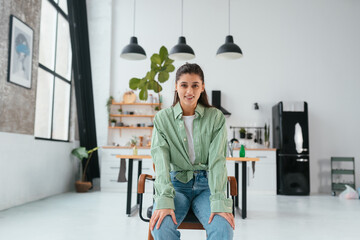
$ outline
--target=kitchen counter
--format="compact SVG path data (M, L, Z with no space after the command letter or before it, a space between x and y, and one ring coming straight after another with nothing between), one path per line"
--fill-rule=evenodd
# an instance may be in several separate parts
M276 151L276 149L274 148L245 148L245 151ZM128 146L102 146L103 149L131 149L134 147ZM139 147L141 146L137 146L138 149L149 149L151 148L147 146ZM235 148L232 150L240 150L240 148Z

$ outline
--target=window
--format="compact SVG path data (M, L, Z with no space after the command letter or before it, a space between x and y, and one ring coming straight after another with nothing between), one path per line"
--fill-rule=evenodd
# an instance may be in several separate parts
M69 140L71 85L72 61L72 55L71 44L67 11L67 0L42 0L40 31L39 61L38 72L36 102L35 125L35 138L44 139L65 141Z

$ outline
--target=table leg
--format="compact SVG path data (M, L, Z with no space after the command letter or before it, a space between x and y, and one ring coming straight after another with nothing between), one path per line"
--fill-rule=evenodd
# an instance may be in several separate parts
M247 216L246 202L247 184L246 180L247 178L247 166L246 161L243 161L242 164L242 206L241 213L242 219L245 219Z
M131 204L132 186L132 179L133 163L133 159L129 159L128 170L128 176L127 193L127 198L126 209L126 213L130 218L131 212Z
M138 162L138 176L137 178L138 180L142 172L142 159L139 159ZM139 206L140 202L140 194L137 194L137 203ZM137 184L138 186L138 182L137 180Z
M236 197L235 195L235 207L238 207L239 205L239 163L235 162L235 177L237 184L237 193L238 193Z

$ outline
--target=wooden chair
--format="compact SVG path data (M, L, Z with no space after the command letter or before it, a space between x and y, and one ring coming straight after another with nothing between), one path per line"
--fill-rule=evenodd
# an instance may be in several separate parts
M138 192L140 199L139 211L139 215L142 220L146 222L150 222L150 219L152 214L153 206L150 206L147 210L147 219L142 216L143 200L143 195L145 191L145 184L146 180L154 181L155 180L153 176L151 175L145 174L141 174L139 178L138 187ZM183 222L179 225L178 229L204 229L202 225L193 212L191 208L190 208ZM237 183L235 177L231 176L228 177L227 193L227 197L229 197L229 191L233 201L233 214L235 217L235 206L234 208L235 200L235 196L237 196ZM149 224L148 236L148 240L153 240L152 234L151 233L150 226ZM230 187L230 192L229 190Z

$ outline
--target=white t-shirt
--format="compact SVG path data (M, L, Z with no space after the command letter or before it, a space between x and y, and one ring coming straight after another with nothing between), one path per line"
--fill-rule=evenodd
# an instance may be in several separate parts
M188 140L188 147L190 160L193 165L195 161L195 154L193 140L193 120L195 119L195 115L191 115L193 116L182 116L184 122L186 133Z

